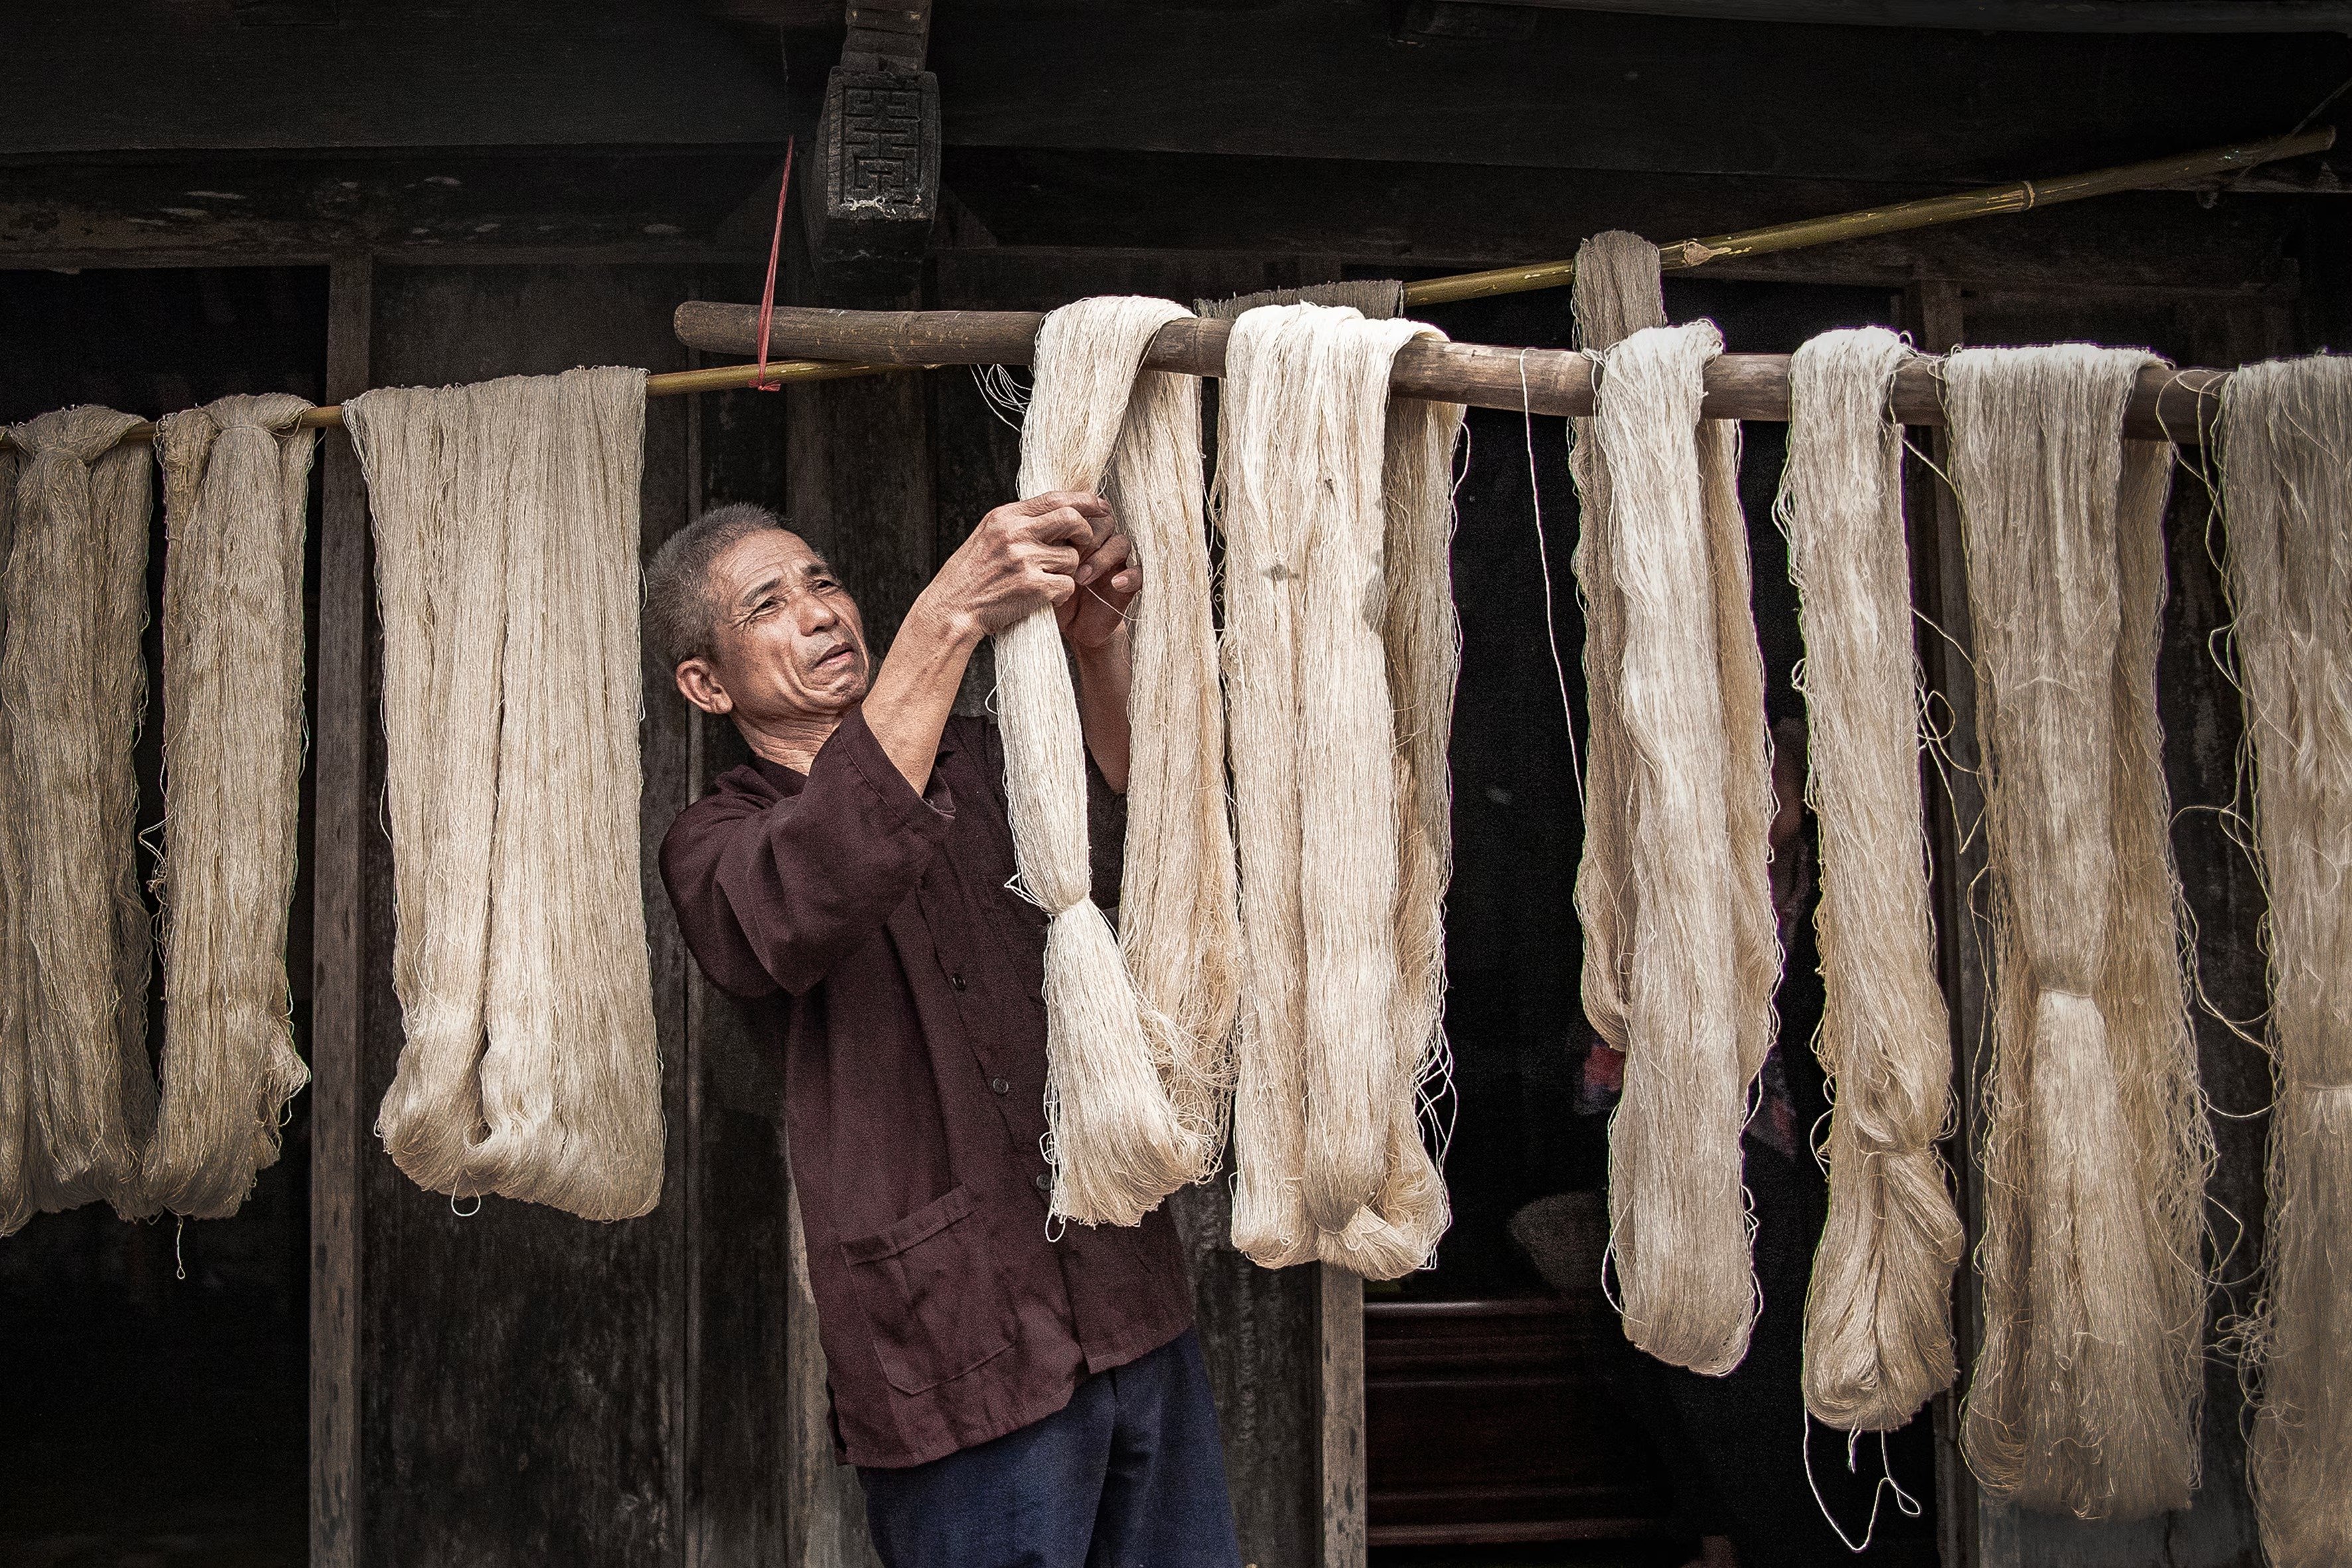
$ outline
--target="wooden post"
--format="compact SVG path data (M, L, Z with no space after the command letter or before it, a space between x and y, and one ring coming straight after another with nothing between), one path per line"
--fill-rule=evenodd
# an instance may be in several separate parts
M1318 1274L1320 1476L1322 1533L1320 1568L1365 1568L1368 1551L1364 1356L1363 1281L1358 1276L1328 1265L1313 1265Z
M364 1529L359 1508L362 1441L358 1420L360 1351L361 1162L367 1127L360 1083L364 1031L363 833L372 804L369 787L371 565L366 496L357 456L340 430L325 436L315 712L313 970L310 1040L311 1199L310 1401L310 1562L314 1568L360 1568ZM354 395L368 385L373 267L364 252L338 257L331 266L325 396L334 402Z

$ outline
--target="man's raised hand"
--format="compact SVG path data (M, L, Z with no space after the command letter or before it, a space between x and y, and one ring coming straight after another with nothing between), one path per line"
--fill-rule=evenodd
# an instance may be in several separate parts
M943 607L969 617L980 632L992 635L1044 605L1063 605L1078 594L1080 570L1116 533L1110 508L1097 496L1087 491L1055 491L991 510L942 568L931 586L943 597Z

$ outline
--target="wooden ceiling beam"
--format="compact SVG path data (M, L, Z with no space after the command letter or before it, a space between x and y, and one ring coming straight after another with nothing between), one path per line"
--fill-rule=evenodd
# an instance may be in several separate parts
M2352 32L2352 5L2341 0L1476 0L1482 5L1784 24L1808 24L1969 31L2098 34L2248 34ZM1454 0L1433 0L1441 9Z

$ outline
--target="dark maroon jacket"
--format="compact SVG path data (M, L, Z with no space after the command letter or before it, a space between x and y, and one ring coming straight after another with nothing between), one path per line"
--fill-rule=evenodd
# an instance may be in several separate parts
M1048 1226L1045 1127L1044 913L1008 888L1015 871L997 731L983 720L950 719L926 795L910 788L855 711L818 752L807 775L761 759L730 772L675 822L662 849L662 872L687 941L710 980L738 996L776 998L758 1010L781 1031L789 1144L843 1458L866 1467L916 1465L996 1436L1061 1409L1082 1376L1128 1363L1177 1337L1192 1320L1180 1247L1164 1211L1130 1228ZM1116 891L1116 869L1097 865L1097 902ZM1089 816L1111 816L1117 799L1096 788Z

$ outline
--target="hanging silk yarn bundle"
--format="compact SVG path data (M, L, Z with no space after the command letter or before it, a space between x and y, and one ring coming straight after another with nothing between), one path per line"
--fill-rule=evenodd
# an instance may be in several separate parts
M1963 1450L1987 1490L2033 1510L2123 1521L2185 1506L2197 1480L2204 1287L2202 1179L2212 1160L2188 1018L2155 696L2169 447L2121 438L2123 416L2144 352L2067 346L1960 351L1944 362L1945 397L1967 550L1994 908L1990 1068L1985 1145L1984 1338L1962 1427Z
M6 646L0 652L0 712L5 713L7 801L0 821L10 983L0 998L0 1119L18 1118L13 1159L0 1142L0 1232L29 1216L103 1197L126 1219L155 1212L143 1183L142 1154L155 1119L155 1087L144 1047L152 940L134 862L137 784L131 756L148 696L141 647L152 493L150 454L121 439L137 419L103 408L83 407L46 415L7 431L18 452L5 583Z
M190 1217L225 1217L240 1206L259 1169L276 1161L282 1109L310 1077L293 1045L284 933L295 881L297 815L303 749L303 563L309 477L318 435L293 423L310 405L288 394L230 397L162 420L158 433L168 537L164 600L165 847L158 889L163 903L165 1009L159 1116L147 1165L151 1198L163 1207Z
M1443 1063L1443 945L1437 921L1450 861L1445 763L1456 656L1447 554L1452 522L1450 466L1460 407L1389 399L1389 373L1398 349L1432 330L1412 321L1367 321L1352 310L1304 303L1251 309L1234 322L1220 395L1220 520L1227 540L1225 648L1246 965L1234 1114L1234 1246L1268 1268L1319 1258L1375 1279L1424 1267L1450 1216L1443 1183L1421 1134L1421 1086Z
M2341 847L2352 829L2352 359L2325 355L2242 367L2231 375L2222 397L2222 492L2237 658L2253 780L2255 836L2269 897L2267 926L2273 998L2269 1030L2276 1088L2271 1131L2263 1295L2251 1342L2261 1389L2249 1443L2250 1473L2266 1557L2279 1568L2316 1568L2352 1560L2352 1291L2339 1251L2352 1216L2352 910L2346 905Z
M1006 792L1022 885L1050 915L1045 960L1053 1214L1083 1224L1132 1225L1177 1188L1206 1176L1218 1157L1223 1100L1220 1067L1229 983L1212 969L1183 973L1187 919L1218 920L1215 878L1193 887L1155 879L1203 875L1172 860L1186 849L1213 854L1217 836L1202 803L1172 793L1205 785L1202 719L1196 711L1185 735L1147 741L1142 864L1129 869L1143 907L1135 952L1157 995L1140 992L1108 922L1090 897L1084 744L1072 678L1052 606L1044 606L995 636L999 708L1006 756ZM1126 501L1153 511L1144 529L1163 566L1190 524L1178 487L1199 484L1197 381L1157 374L1139 379L1144 355L1159 328L1191 313L1165 300L1103 296L1049 313L1035 342L1034 387L1022 434L1021 497L1106 486ZM1197 625L1174 591L1192 572L1181 564L1167 588L1151 656L1130 696L1143 702L1198 678ZM1213 966L1230 954L1212 925L1198 957Z
M1789 455L1776 513L1790 541L1791 575L1800 588L1811 762L1808 795L1819 826L1822 898L1815 916L1826 998L1817 1048L1833 1090L1828 1149L1829 1205L1806 1305L1803 1384L1807 1408L1822 1423L1847 1431L1887 1431L1903 1426L1957 1374L1949 1321L1950 1284L1965 1239L1936 1142L1950 1113L1951 1038L1935 967L1918 761L1918 687L1902 504L1902 433L1886 410L1894 375L1910 353L1892 331L1869 328L1827 333L1801 346L1791 360Z
M664 1131L639 863L637 559L645 372L605 368L439 389L385 389L353 399L344 416L368 479L378 548L391 821L398 919L394 967L407 1037L378 1126L394 1163L426 1189L457 1195L495 1193L604 1221L644 1215L659 1201Z
M1769 877L1769 826L1774 808L1745 525L1737 497L1738 426L1699 418L1705 367L1723 347L1712 323L1663 326L1655 249L1629 235L1599 235L1580 251L1576 296L1580 335L1602 361L1594 419L1578 423L1571 457L1585 518L1575 564L1587 610L1591 728L1585 852L1576 895L1586 934L1585 1008L1597 1032L1625 1053L1624 1094L1611 1126L1611 1246L1627 1338L1654 1357L1715 1375L1739 1364L1757 1309L1739 1146L1748 1089L1772 1044L1780 951Z

